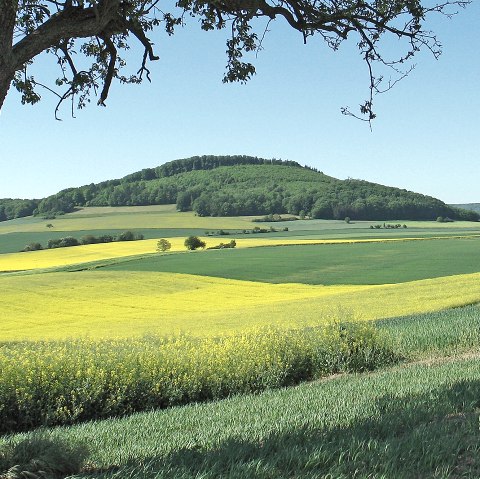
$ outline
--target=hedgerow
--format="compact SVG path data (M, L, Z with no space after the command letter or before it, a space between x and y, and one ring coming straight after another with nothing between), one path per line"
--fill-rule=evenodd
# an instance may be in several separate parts
M41 426L69 424L79 421L125 415L137 411L221 398L236 394L287 386L335 373L371 370L390 363L398 359L391 346L370 324L334 324L321 328L309 328L301 330L281 331L274 328L260 329L237 335L206 339L199 339L183 336L166 338L148 337L138 340L78 340L58 342L29 342L5 343L0 350L0 433L24 430Z

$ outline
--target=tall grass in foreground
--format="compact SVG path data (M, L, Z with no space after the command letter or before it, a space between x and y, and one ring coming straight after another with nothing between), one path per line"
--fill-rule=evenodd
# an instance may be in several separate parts
M445 363L405 365L367 374L341 376L331 380L306 383L296 387L271 390L255 395L239 395L226 400L134 414L128 417L90 422L68 427L46 429L42 433L43 440L70 445L88 444L89 453L81 473L74 475L77 479L311 479L478 479L480 475L480 384L478 359L452 359ZM0 449L16 447L37 437L37 431L0 438Z
M480 305L471 305L460 308L455 308L437 312L421 314L377 321L376 326L390 337L394 343L397 353L410 359L422 358L432 356L439 356L459 354L469 351L480 351Z
M167 339L152 337L140 340L47 342L35 342L5 343L0 349L0 433L43 426L74 423L78 421L125 415L133 412L225 397L230 395L286 386L335 373L371 370L393 362L397 356L374 328L367 324L335 324L324 327L300 330L282 331L271 328L215 339L194 339L186 337L174 337Z

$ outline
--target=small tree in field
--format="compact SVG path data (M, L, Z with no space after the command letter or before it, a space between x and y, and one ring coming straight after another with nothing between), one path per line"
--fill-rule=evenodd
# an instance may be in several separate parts
M206 247L206 243L196 236L189 236L185 241L184 243L185 247L189 250L195 250L199 248L205 249L204 248Z
M157 243L157 252L165 252L171 249L171 244L168 240L161 238Z

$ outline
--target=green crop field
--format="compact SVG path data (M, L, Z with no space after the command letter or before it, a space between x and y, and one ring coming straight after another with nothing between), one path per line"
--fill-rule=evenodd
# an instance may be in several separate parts
M396 243L363 243L252 248L241 250L216 250L194 255L173 255L144 258L107 266L105 270L146 271L172 272L275 283L340 284L376 284L397 283L480 271L480 238L468 238L400 242Z

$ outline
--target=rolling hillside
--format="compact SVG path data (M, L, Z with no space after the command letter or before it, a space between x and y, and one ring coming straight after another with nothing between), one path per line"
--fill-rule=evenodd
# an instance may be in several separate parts
M480 203L471 203L467 204L455 204L449 205L456 208L459 208L476 212L476 213L480 213Z
M290 214L311 218L334 219L374 220L397 219L433 220L440 216L477 222L480 218L478 213L452 207L435 198L412 192L355 179L339 180L309 167L303 167L294 161L267 160L249 156L202 156L169 162L156 168L145 169L122 178L65 190L39 201L31 201L25 209L25 200L0 200L0 220L34 213L47 218L83 206L131 206L176 204L178 211L193 211L199 216L224 216Z

